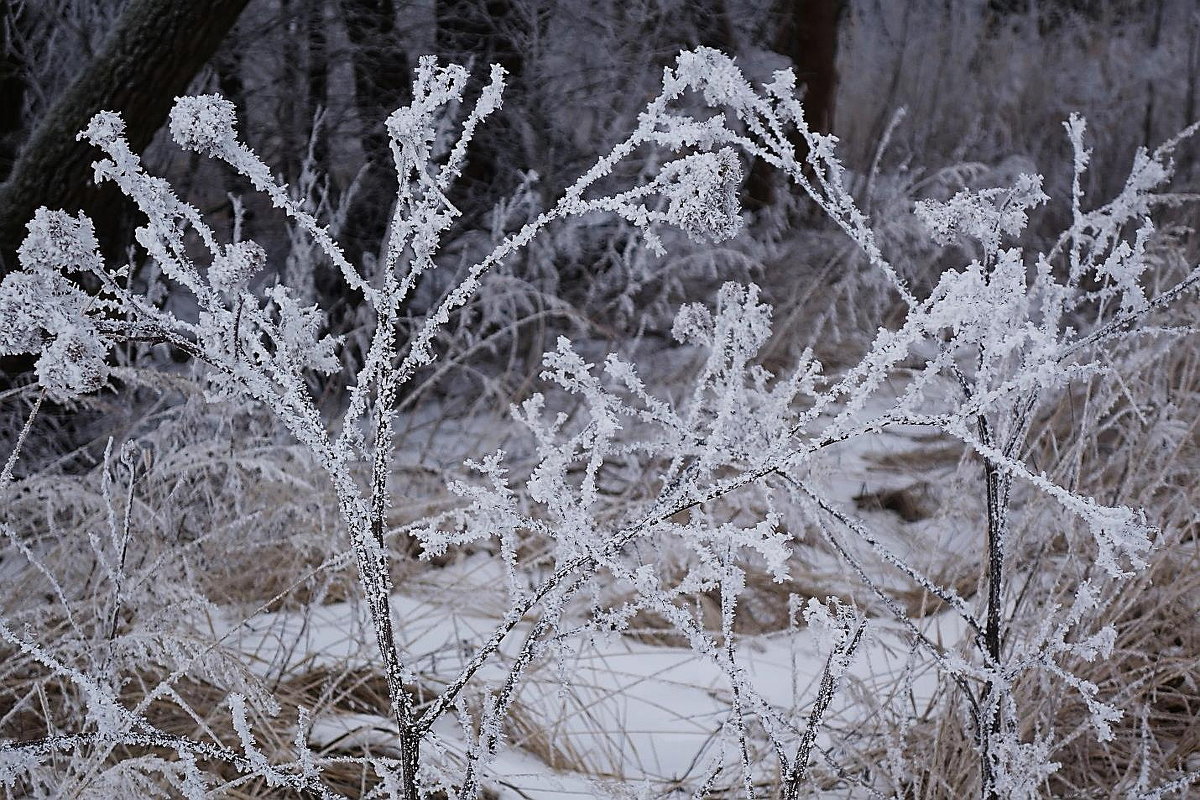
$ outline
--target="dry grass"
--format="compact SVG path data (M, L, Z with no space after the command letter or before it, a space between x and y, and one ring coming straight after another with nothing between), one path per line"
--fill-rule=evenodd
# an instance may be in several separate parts
M1109 742L1098 742L1088 729L1086 706L1075 693L1048 694L1048 687L1032 683L1021 688L1031 704L1066 737L1056 756L1063 766L1051 777L1050 788L1056 795L1086 797L1125 797L1159 785L1177 774L1198 768L1195 755L1200 752L1200 610L1200 545L1194 539L1165 543L1148 570L1129 583L1113 587L1098 624L1112 625L1118 632L1112 657L1088 663L1079 659L1063 666L1099 687L1101 697L1110 698L1125 712Z
M1017 496L1018 521L1010 575L1017 604L1009 613L1009 647L1022 643L1055 609L1070 606L1076 586L1086 580L1099 590L1099 603L1077 628L1081 637L1109 625L1117 632L1112 656L1089 661L1076 657L1059 663L1067 672L1098 687L1097 698L1122 710L1109 741L1100 741L1081 694L1046 672L1030 669L1017 682L1014 693L1024 742L1037 735L1050 737L1052 758L1060 765L1042 788L1043 796L1108 799L1144 796L1182 775L1200 770L1200 535L1195 522L1200 508L1200 355L1189 342L1152 340L1134 343L1109 358L1114 374L1068 392L1043 416L1027 458L1057 482L1104 502L1144 508L1161 533L1147 567L1129 579L1110 579L1095 567L1095 546L1087 533L1050 503L1023 492ZM850 752L849 762L866 771L874 761L886 762L887 744L911 776L892 785L905 799L932 800L977 796L979 767L967 712L955 686L944 682L927 706L904 713L905 694L866 695L867 704L879 710L876 746ZM901 471L908 462L907 453L877 463ZM970 575L961 575L958 592L970 598ZM949 574L938 581L948 586L955 578ZM1194 307L1178 312L1194 318ZM1189 796L1185 787L1172 796Z

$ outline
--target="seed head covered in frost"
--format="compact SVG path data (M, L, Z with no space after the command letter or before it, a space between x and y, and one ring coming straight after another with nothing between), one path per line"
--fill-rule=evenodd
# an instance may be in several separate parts
M698 242L707 239L719 242L730 238L737 234L743 224L736 191L742 179L741 164L732 149L724 148L719 151L695 154L669 163L663 169L660 177L664 182L664 194L669 198L668 221L682 229Z
M108 348L86 311L96 303L64 276L63 272L92 271L102 266L91 221L84 215L73 217L63 212L41 208L28 226L29 233L17 252L23 270L6 275L0 286L0 355L40 353L35 369L40 382L54 400L65 401L99 388L107 378L108 370L105 360Z
M941 244L950 244L959 234L976 239L990 252L999 248L1001 233L1017 237L1028 223L1028 211L1049 200L1042 190L1042 176L1021 174L1012 187L959 192L947 201L927 200L917 201L915 214L929 229L935 241Z
M819 651L826 654L842 648L858 620L858 613L854 608L843 603L839 598L831 596L822 601L815 597L810 598L801 609L801 613L813 637L814 643Z
M95 145L104 149L124 135L125 123L119 114L109 111L100 111L92 117L87 127L77 135L77 139L85 139Z
M686 85L702 94L706 103L715 108L727 105L736 109L751 106L755 98L754 91L732 59L713 48L700 47L693 51L680 54L677 60L676 74Z
M36 352L44 345L43 333L61 320L65 322L79 304L77 299L61 291L62 280L55 276L18 272L7 275L0 285L0 355L12 355ZM48 305L48 301L56 305Z
M170 113L170 129L173 139L183 148L212 156L218 156L227 151L236 144L236 116L234 104L219 95L201 95L188 97L178 97Z
M321 337L320 332L325 320L318 307L301 305L286 287L275 286L265 292L278 308L280 340L277 358L282 369L286 369L288 358L303 369L310 369L325 374L330 374L338 368L339 363L336 356L337 339L327 335Z
M106 363L107 345L91 324L84 322L66 330L60 331L49 346L44 349L35 367L39 382L54 400L66 401L101 388L108 377L108 368Z
M39 353L35 368L40 383L54 400L62 402L101 388L108 376L106 358L108 346L84 311L88 298L60 277L19 272L6 276L0 287L0 355Z
M992 780L998 796L1018 800L1031 800L1043 796L1041 791L1049 777L1060 768L1061 764L1052 759L1052 749L1048 737L1041 735L1035 736L1031 742L1023 742L1014 731L1004 731L990 739L990 751L993 773Z
M1098 276L1110 282L1120 294L1122 313L1141 312L1147 308L1148 301L1140 281L1148 265L1147 258L1147 246L1154 231L1154 225L1146 219L1137 231L1133 244L1123 240L1115 246L1102 263L1095 265Z
M414 102L410 105L399 108L387 118L385 125L390 136L399 142L430 144L436 134L436 114L447 104L461 100L468 76L467 70L459 65L451 64L439 69L436 58L424 55L419 61L414 89ZM498 99L485 92L480 101L489 107L500 104Z
M721 358L734 354L741 360L748 360L767 342L771 332L771 307L760 302L760 288L754 284L743 286L734 282L726 282L718 293L718 312L715 317L703 304L685 304L678 313L672 328L672 335L679 342L704 346L720 352Z
M39 766L47 756L32 750L24 750L13 747L0 748L0 786L11 791L29 773Z
M1134 569L1144 569L1147 565L1146 556L1153 547L1152 535L1154 530L1145 522L1144 515L1124 506L1106 507L1085 498L1081 502L1084 517L1098 547L1097 562L1113 577L1131 574L1121 566L1121 559L1125 558Z
M101 259L98 253L98 246L92 221L81 212L76 218L62 211L52 211L42 206L35 214L35 218L27 224L28 234L18 250L19 264L28 271L60 272L67 273L92 270L101 266Z
M266 264L267 256L262 247L252 240L232 243L222 255L214 259L209 271L209 280L214 289L221 292L230 292L244 287L250 278L259 272Z

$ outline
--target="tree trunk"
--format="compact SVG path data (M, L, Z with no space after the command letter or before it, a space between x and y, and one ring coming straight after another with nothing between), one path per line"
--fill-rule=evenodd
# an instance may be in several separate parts
M846 7L846 0L777 0L775 11L779 24L774 49L791 60L798 84L803 87L803 106L805 123L815 132L826 134L833 132L837 80L836 61L840 20ZM774 187L768 166L757 159L752 166L743 193L743 201L752 211L774 203ZM803 140L794 136L797 159L803 159L807 153Z
M197 72L208 61L249 0L130 0L98 55L52 105L19 154L6 183L0 186L0 274L15 267L15 252L23 238L26 224L39 206L87 211L95 219L103 248L110 253L121 252L121 245L109 237L121 228L119 192L98 191L91 180L91 164L99 155L91 146L74 139L100 109L120 112L126 121L128 139L135 153L145 148L166 119L174 97L184 91Z
M307 65L306 76L309 118L305 122L306 126L311 124L316 108L328 108L329 49L328 34L329 21L325 15L326 3L322 0L308 0L306 33L307 37ZM328 136L323 134L316 135L313 145L313 156L316 168L320 174L329 174L329 155Z
M775 49L792 61L798 82L804 89L805 120L813 131L828 133L833 130L836 88L836 62L839 22L846 5L845 0L785 0L781 5L782 14Z

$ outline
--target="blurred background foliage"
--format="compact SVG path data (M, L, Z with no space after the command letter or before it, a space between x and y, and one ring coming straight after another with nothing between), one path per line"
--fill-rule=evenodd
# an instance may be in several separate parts
M414 319L446 289L460 266L542 209L628 129L678 51L703 45L732 53L749 76L762 81L786 66L796 70L811 128L836 134L857 197L908 281L927 288L946 265L942 255L928 251L910 213L914 201L964 188L1007 184L1020 172L1042 172L1051 197L1069 197L1068 143L1060 125L1073 110L1089 119L1090 142L1105 157L1088 172L1090 195L1103 198L1120 188L1137 147L1154 147L1196 119L1200 52L1200 10L1188 0L200 0L0 0L4 50L0 73L0 275L12 269L25 224L39 205L89 212L110 261L130 260L136 281L154 279L131 235L139 217L116 189L91 185L92 148L73 137L101 109L121 111L150 172L164 177L216 224L262 243L274 269L263 279L296 285L327 312L331 331L347 337L346 359L356 359L357 300L303 234L220 164L177 150L165 137L165 112L178 93L220 92L237 105L243 138L336 234L352 260L370 270L380 252L396 186L383 120L409 99L412 70L423 53L470 65L477 77L496 62L508 73L504 107L472 143L466 168L450 198L462 213L440 253L445 268L429 278L412 304ZM666 329L679 302L708 297L722 279L760 280L784 315L802 306L813 285L836 286L840 297L810 324L839 338L876 329L894 298L860 284L852 255L833 230L760 164L746 163L742 198L751 232L734 244L704 247L678 240L664 259L650 257L629 228L614 220L583 221L555 231L498 272L488 303L464 311L457 330L467 343L504 367L474 376L507 403L535 371L548 336L573 326L610 338ZM28 384L29 359L5 358L0 381L10 387ZM1026 235L1033 238L1061 230L1068 206L1061 201ZM1194 186L1196 166L1189 149L1175 183ZM663 156L646 151L627 170L653 171ZM178 353L129 354L167 365ZM336 381L326 389L331 403L342 396Z
M382 120L408 99L411 70L422 53L472 65L478 75L497 62L509 73L505 108L476 143L456 196L462 209L461 234L496 224L490 211L527 188L542 202L575 177L593 155L624 131L678 51L704 44L735 55L748 73L766 79L775 68L793 67L804 89L810 125L839 135L849 167L868 172L898 108L909 112L892 137L885 158L917 168L967 161L988 164L1021 157L1042 168L1066 152L1059 124L1071 110L1083 114L1113 167L1094 171L1092 181L1121 181L1133 147L1153 145L1195 120L1200 56L1200 12L1190 0L605 0L206 0L183 4L165 0L1 0L5 55L0 73L0 223L4 264L10 264L34 204L104 211L109 252L124 255L130 221L85 193L88 162L95 157L64 128L104 107L125 114L134 148L144 150L149 167L206 201L207 211L229 210L230 179L165 145L160 131L171 99L184 92L222 92L241 109L243 135L289 185L312 181L329 208L343 211L342 239L357 259L372 257L383 233L393 180ZM765 177L751 171L746 198L755 210L776 201ZM47 162L37 151L64 142L84 155ZM82 162L83 180L65 180L65 174L77 161Z

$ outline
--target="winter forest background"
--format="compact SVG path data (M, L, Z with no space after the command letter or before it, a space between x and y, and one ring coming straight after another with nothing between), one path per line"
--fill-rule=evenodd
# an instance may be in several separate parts
M1200 350L1196 345L1200 8L1180 0L0 0L0 689L0 787L5 797L754 798L1162 798L1191 796L1200 784Z

